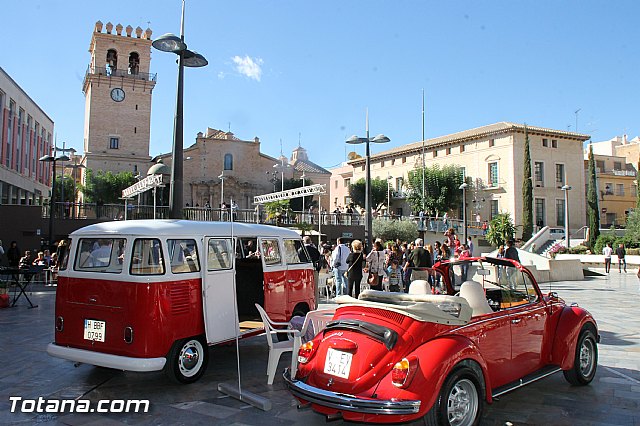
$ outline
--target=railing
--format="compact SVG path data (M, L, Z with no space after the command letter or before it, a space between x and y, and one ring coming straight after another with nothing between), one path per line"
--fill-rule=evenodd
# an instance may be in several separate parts
M269 218L264 210L244 209L235 210L203 207L184 207L183 212L183 217L188 220L203 221L229 221L233 213L233 221L248 223L259 223L275 225L295 225L305 222L316 227L320 221L322 226L328 225L343 226L365 226L365 216L358 213L324 213L292 212ZM98 205L94 203L80 203L56 202L54 215L57 220L74 219L130 220L147 219L165 219L169 217L169 206L163 206L141 205L128 205L126 215L124 204L110 204ZM391 216L377 212L373 215L374 219L415 222L419 230L427 232L442 233L448 229L453 228L456 233L463 234L463 222L458 219L448 219L445 223L442 218L410 216ZM481 235L485 232L482 229L483 222L467 221L467 230L469 235ZM45 204L42 208L42 218L48 218L50 212L49 205Z
M146 73L137 71L121 69L115 69L108 67L101 67L95 68L91 66L93 65L88 65L83 82L83 88L89 75L98 75L110 77L124 77L138 79L138 80L153 81L155 82L157 78L157 73Z

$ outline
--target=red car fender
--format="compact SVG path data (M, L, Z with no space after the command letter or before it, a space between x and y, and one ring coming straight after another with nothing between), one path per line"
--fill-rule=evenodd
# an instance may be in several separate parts
M590 324L597 339L597 326L595 321L589 312L584 309L577 306L565 306L559 319L554 339L552 354L552 363L557 364L564 370L572 368L575 357L575 352L578 338L581 331L585 324Z
M417 395L422 402L420 411L423 415L433 406L444 382L452 370L462 362L476 371L482 381L487 402L491 402L491 389L487 372L487 366L478 349L470 339L460 336L446 336L429 341L410 354L416 356L419 361L418 370L406 390ZM389 386L394 388L389 377L381 383L381 387ZM378 392L382 394L382 388Z

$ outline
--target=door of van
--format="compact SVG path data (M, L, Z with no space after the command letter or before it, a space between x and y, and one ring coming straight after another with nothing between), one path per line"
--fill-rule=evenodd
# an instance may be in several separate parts
M284 245L284 259L287 265L287 273L286 282L289 305L292 310L300 302L308 304L310 309L314 309L316 304L312 301L315 297L314 274L314 270L306 252L300 239L293 238L289 239L285 238L283 241Z
M277 237L260 237L258 241L263 265L265 302L264 307L270 318L275 321L289 321L291 313L287 311L287 304L286 277L287 267L282 258L282 250Z
M205 330L208 343L217 343L234 338L238 332L238 320L234 282L235 276L235 270L232 239L223 237L205 237L203 264L203 307Z

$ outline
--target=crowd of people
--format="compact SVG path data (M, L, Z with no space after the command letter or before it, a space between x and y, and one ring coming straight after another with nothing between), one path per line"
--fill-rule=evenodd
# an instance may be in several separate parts
M328 273L332 274L335 285L335 296L348 295L358 298L361 290L360 285L366 274L369 287L374 290L381 290L386 289L397 292L407 292L411 281L421 279L428 280L431 285L439 285L439 277L434 277L429 269L436 263L444 259L462 259L472 257L474 248L472 238L468 237L467 242L462 242L452 227L445 231L443 240L425 244L424 240L419 238L412 242L396 240L385 243L379 239L373 242L372 250L366 255L363 249L363 243L359 240L354 240L349 244L342 238L338 238L335 247L324 244L322 248L323 262ZM463 266L461 275L464 281L466 272ZM386 281L387 285L383 286Z
M49 249L35 250L29 250L21 251L18 245L17 241L12 241L7 249L4 249L3 243L0 239L0 263L11 268L28 269L34 267L38 267L42 269L43 273L50 273L52 277L58 267L58 261L65 253L67 248L67 244L65 240L61 240L55 243L56 251L52 253Z

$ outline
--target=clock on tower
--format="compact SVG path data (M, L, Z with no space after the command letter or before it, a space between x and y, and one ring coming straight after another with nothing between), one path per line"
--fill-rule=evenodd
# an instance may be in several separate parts
M89 49L91 59L83 83L83 90L86 100L85 115L83 163L88 169L117 172L138 170L144 174L149 167L151 158L149 154L150 134L150 123L152 92L156 82L156 75L150 73L151 29L144 31L139 27L134 30L130 25L124 28L119 24L114 27L110 22L105 25L104 32L102 22L98 21L95 26Z

